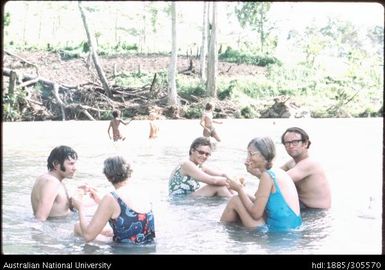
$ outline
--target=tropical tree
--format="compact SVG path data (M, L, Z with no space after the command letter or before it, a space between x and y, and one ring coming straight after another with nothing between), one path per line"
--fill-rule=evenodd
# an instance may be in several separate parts
M249 26L252 30L256 30L259 34L261 47L259 48L263 54L265 50L265 43L272 27L268 26L268 19L267 14L271 6L271 2L245 2L241 3L235 7L235 12L242 27Z
M203 4L203 14L202 33L202 41L200 53L200 65L201 69L200 70L200 74L201 82L204 83L206 82L206 57L207 37L207 33L208 17L208 13L207 11L208 7L208 3L204 1Z
M109 97L112 97L112 93L108 84L108 82L101 66L99 63L98 55L97 54L97 45L94 39L96 38L90 33L90 32L86 16L83 9L81 1L78 2L79 11L80 11L83 23L87 36L90 52L97 72L100 80L103 86L103 88L106 92Z
M171 11L172 33L172 49L171 56L168 73L168 104L171 105L177 105L176 79L176 74L177 52L177 46L176 37L177 39L176 30L176 3L173 1L171 4Z
M216 81L217 73L218 60L217 43L217 2L212 2L213 6L212 7L212 20L209 29L210 36L209 41L209 48L207 66L207 91L208 95L212 97L216 97L217 93Z

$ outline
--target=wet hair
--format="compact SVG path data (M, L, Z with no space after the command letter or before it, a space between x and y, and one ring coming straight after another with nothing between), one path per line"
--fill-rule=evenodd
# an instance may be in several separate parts
M62 146L55 147L50 153L50 154L47 160L47 167L49 171L53 170L56 164L60 164L60 169L65 172L64 161L67 159L71 158L77 160L78 158L76 151L71 148L72 147L62 145Z
M104 161L104 167L103 172L108 180L113 184L124 181L125 180L130 177L131 177L132 169L131 171L130 165L123 157L119 156L116 156L108 158Z
M112 114L114 118L118 117L120 115L120 111L118 110L113 110Z
M202 145L205 146L209 146L211 150L212 148L212 147L211 143L209 139L204 137L197 137L192 143L189 150L189 155L191 155L193 149L194 150L198 148L198 147Z
M274 144L273 140L269 137L256 137L249 142L248 146L249 148L252 144L256 150L261 153L261 155L265 158L266 162L267 160L266 169L270 169L272 166L272 162L276 154L275 144Z
M281 143L284 144L284 136L289 132L293 132L301 135L301 140L306 143L307 141L307 150L310 147L311 143L310 138L309 140L309 135L302 129L298 127L292 127L290 128L289 128L282 134L281 139Z
M211 110L213 107L214 106L210 103L207 103L205 107L205 110Z

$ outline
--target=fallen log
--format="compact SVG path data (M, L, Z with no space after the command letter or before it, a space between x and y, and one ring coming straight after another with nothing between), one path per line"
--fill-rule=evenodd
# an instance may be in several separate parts
M52 81L39 76L34 76L27 74L20 74L20 80L23 82L35 80L37 80L36 83L39 82L52 87L56 83ZM11 73L12 71L16 72L14 70L7 68L3 68L3 76L11 77ZM68 89L76 89L77 87L77 85L71 85L59 84L59 88Z
M36 71L37 76L39 76L39 71L37 65L30 62L25 59L10 52L6 50L3 50L5 53L11 56L19 59L19 61L20 59L22 63L25 63L34 67Z

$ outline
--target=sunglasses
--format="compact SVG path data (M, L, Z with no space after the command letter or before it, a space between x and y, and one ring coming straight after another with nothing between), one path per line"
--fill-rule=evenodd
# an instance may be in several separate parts
M204 156L208 157L212 154L211 153L200 150L195 149L196 153L197 151L199 155L206 155Z

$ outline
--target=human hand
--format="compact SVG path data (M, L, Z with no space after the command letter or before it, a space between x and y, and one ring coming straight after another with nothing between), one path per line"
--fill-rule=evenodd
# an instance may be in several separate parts
M240 178L235 177L233 178L229 178L228 177L227 182L230 188L238 192L241 189L245 186L244 182L244 178L240 177Z
M78 185L78 189L83 195L87 195L88 194L90 198L94 200L97 203L99 203L100 199L100 197L97 192L97 189L91 186L87 183L86 183L79 186Z

